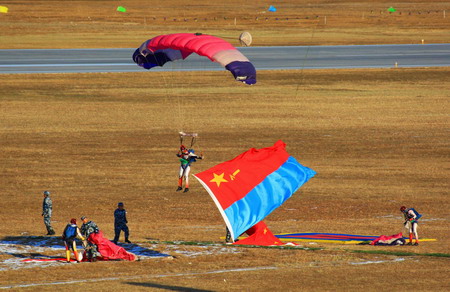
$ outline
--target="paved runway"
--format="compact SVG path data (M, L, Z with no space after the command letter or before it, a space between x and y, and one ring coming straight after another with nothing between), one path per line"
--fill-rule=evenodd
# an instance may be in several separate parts
M252 62L258 70L307 69L352 68L384 68L393 67L397 61L398 67L423 67L450 66L450 44L430 44L426 45L376 45L354 46L302 46L280 47L251 47L239 48ZM0 73L69 73L92 72L125 72L146 71L133 63L131 56L135 48L123 48L119 49L45 49L23 50L0 50ZM214 63L203 57L193 54L184 61L168 63L163 68L154 68L150 71L166 71L170 70L185 71L224 70L219 64Z

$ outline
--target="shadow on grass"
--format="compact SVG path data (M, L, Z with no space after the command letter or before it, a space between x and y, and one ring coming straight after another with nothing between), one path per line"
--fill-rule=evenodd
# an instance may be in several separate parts
M152 288L154 288L171 291L192 292L214 292L211 290L198 289L187 287L173 286L154 283L148 282L141 283L137 282L126 282L126 284L137 286Z
M11 244L28 246L41 247L45 247L64 248L64 244L62 238L59 236L7 236L0 239L0 244Z
M19 245L33 247L41 247L59 249L65 249L64 242L60 236L7 236L0 239L0 245ZM171 255L160 253L157 251L141 246L137 244L118 244L122 247L140 257L168 257ZM77 240L77 245L80 246L81 242Z

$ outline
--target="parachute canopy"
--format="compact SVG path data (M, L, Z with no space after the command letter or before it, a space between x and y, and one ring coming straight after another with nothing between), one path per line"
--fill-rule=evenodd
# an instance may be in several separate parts
M133 54L133 61L140 66L146 69L150 69L156 66L162 66L168 62L187 58L190 54L195 53L201 56L205 56L211 60L220 64L233 74L234 78L238 81L251 85L256 83L256 70L252 63L244 55L228 42L220 38L214 36L197 33L175 33L177 34L160 35L148 40L141 45Z

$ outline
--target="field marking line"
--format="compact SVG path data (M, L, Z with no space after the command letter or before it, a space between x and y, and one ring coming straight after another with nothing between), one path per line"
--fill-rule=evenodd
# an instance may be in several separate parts
M262 267L242 268L231 269L223 270L219 270L203 272L182 273L174 274L148 275L143 275L131 276L102 278L92 279L86 279L67 281L54 282L40 283L20 284L14 285L0 286L0 289L23 288L28 287L42 286L55 285L61 285L81 283L94 282L107 281L124 280L128 280L144 278L160 278L173 277L190 276L194 276L214 274L228 273L233 272L243 272L263 270L272 270L277 269L277 267L263 266Z

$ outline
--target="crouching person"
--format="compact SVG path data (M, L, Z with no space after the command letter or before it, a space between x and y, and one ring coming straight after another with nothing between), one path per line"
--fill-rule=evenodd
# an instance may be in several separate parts
M76 238L78 238L84 241L85 239L82 235L75 218L72 218L65 228L62 235L65 245L67 262L70 263L70 250L72 250L74 254L76 261L79 262L82 258L82 256L78 254L76 244Z
M100 253L98 251L97 245L93 242L89 240L90 235L94 233L99 233L99 229L96 224L95 222L91 221L85 216L84 215L81 219L83 223L81 230L82 236L86 239L83 241L83 245L85 249L86 255L87 260L91 262L96 260L99 255L100 257Z

